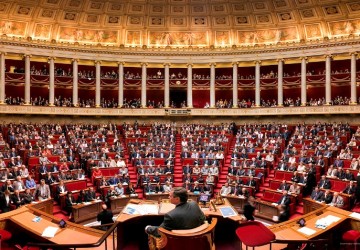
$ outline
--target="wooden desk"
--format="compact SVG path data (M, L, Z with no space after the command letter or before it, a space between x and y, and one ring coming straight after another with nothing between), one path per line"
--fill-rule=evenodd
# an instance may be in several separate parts
M46 213L50 215L53 215L53 203L54 203L53 199L47 199L42 201L38 201L35 203L31 203L33 204L27 205L33 208L37 209Z
M303 208L304 214L310 213L311 212L320 208L323 208L327 206L325 203L315 201L310 198L303 198Z
M86 203L77 204L72 206L72 211L74 222L77 223L83 222L87 220L90 220L96 218L98 213L102 211L102 200L97 200L99 201L94 201Z
M32 221L35 216L33 211L26 209L21 212L13 216L9 219L19 227L37 236L38 239L42 239L43 242L50 242L58 244L75 244L96 243L100 239L104 232L69 223L66 228L59 228L59 229L53 238L44 238L41 236L46 227L50 226L54 227L58 227L57 219L55 219L52 216L40 215L41 219L40 222L34 222ZM110 236L107 240L107 245L108 249L113 249L112 244L112 237ZM95 249L106 249L104 244Z
M347 225L348 220L355 220L348 216L351 212L346 211L335 207L325 206L320 208L302 216L288 221L270 226L269 229L275 233L276 239L285 240L300 240L305 241L311 239L329 239L329 249L338 249L338 245L339 241L338 236L343 232L342 227ZM321 229L314 227L317 220L325 217L331 215L338 217L340 219L336 222L334 222L325 229ZM309 228L315 231L312 235L307 235L302 233L298 231L300 228L297 222L300 218L304 218L306 222L305 227Z
M143 215L137 214L131 214L120 213L116 221L119 222L117 234L119 239L118 244L118 249L123 249L123 247L127 245L128 241L135 241L140 243L138 244L142 244L138 249L147 249L147 235L143 232L146 225L160 225L163 220L163 214L167 211L173 207L173 206L164 199L160 205L168 207L168 208L160 210L160 213L156 214ZM225 233L226 237L232 237L231 240L237 240L235 233L235 229L237 228L239 221L243 218L239 215L227 218L223 218L219 209L215 211L213 209L205 208L202 210L207 217L216 217L220 219L220 222L218 219L219 226L219 230L225 229L230 231ZM136 200L135 199L128 202L132 202L159 205L157 200L152 201ZM225 204L215 206L218 208L225 206L232 206L227 199L224 198Z
M160 201L164 199L168 199L169 197L169 193L145 193L145 196L146 200Z
M257 213L254 215L268 220L273 220L273 216L279 216L279 210L277 206L275 206L270 202L265 201L258 199L255 200L255 201Z
M256 211L255 216L266 219L267 220L273 220L273 216L277 216L279 215L279 211L277 206L275 206L270 202L264 201L260 199L258 199L254 200L257 212ZM246 199L241 197L235 196L226 196L226 198L229 202L239 213L243 213L243 208L246 202Z
M243 208L246 202L246 199L238 196L224 196L224 198L226 198L229 202L239 213L243 213Z
M110 205L111 211L115 214L120 213L127 204L130 199L130 197L129 196L125 196L123 197L111 197L110 200Z

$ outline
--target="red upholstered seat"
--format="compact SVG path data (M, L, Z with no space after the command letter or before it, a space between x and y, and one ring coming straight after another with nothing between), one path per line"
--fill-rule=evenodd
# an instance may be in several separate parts
M8 231L3 229L0 229L0 232L1 240L4 241L10 240L12 238L12 234Z
M253 247L266 245L270 243L275 240L275 234L260 222L255 221L251 221L242 224L236 229L236 233L241 242L245 244L247 246Z
M342 235L342 240L347 243L357 243L360 238L360 232L356 230L350 230L346 232Z

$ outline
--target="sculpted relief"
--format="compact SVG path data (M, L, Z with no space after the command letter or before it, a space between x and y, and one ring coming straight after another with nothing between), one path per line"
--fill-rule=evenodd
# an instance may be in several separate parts
M207 33L205 32L150 32L149 35L149 45L164 46L186 46L193 45L204 46L208 45Z
M286 42L299 41L299 36L298 32L297 27L287 27L289 28L273 29L262 30L252 31L238 31L238 44L243 45L265 44L270 43Z
M329 28L332 35L335 36L347 35L354 34L360 34L360 19L353 19L355 20L350 20L333 22L329 23Z
M27 25L28 24L24 22L12 21L0 21L0 34L3 35L12 36L25 37Z
M80 29L68 27L61 27L59 30L58 39L61 41L76 42L91 43L114 44L118 44L118 31L98 30Z

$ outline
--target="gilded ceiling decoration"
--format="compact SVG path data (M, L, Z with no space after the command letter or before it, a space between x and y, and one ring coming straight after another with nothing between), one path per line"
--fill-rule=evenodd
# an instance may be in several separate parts
M341 37L356 39L360 38L360 0L223 0L49 0L0 0L0 39L17 38L31 39L33 41L84 44L97 44L115 46L123 45L130 47L134 46L163 47L186 47L190 46L207 47L253 46L259 44L276 44L297 43L303 41L319 41Z

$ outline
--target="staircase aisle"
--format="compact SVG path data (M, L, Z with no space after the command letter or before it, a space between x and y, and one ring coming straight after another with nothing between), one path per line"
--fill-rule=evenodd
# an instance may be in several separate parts
M229 167L231 162L231 154L233 151L236 140L236 138L237 137L233 136L229 146L229 149L226 155L224 155L225 159L222 167L219 171L218 181L215 187L214 188L214 193L216 193L220 192L221 187L223 186L226 181L227 176Z
M183 179L182 172L183 172L182 168L181 153L182 149L181 142L181 134L177 133L175 139L175 153L174 172L174 186L182 186Z
M132 161L131 161L125 138L123 135L124 134L121 127L119 130L121 130L121 135L117 135L119 136L119 139L123 146L124 160L126 162L130 179L131 183L133 183L135 187L137 183L137 172L136 167L132 165ZM141 187L137 187L136 189L136 193L137 193L139 198L142 199L143 197L143 190Z

